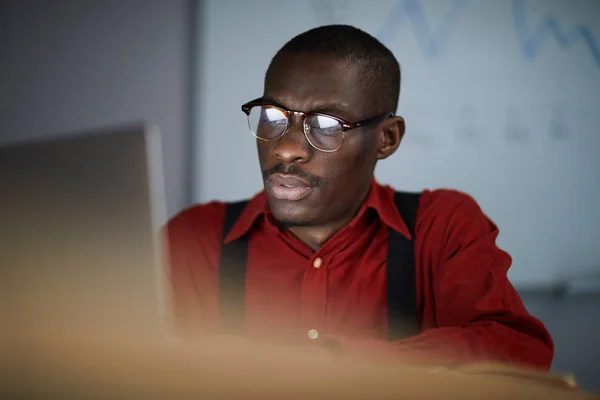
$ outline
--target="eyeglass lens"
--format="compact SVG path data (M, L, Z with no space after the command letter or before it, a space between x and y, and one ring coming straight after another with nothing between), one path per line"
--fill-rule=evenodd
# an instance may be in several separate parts
M309 115L304 121L304 132L310 144L319 150L330 151L338 149L343 141L343 128L340 122L333 118L322 115ZM278 140L285 133L288 126L288 119L285 112L277 107L267 106L255 106L250 111L248 120L250 129L254 136L260 139L270 141Z

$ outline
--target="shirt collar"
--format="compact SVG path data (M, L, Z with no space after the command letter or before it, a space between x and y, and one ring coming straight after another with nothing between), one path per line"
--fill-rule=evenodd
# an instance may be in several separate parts
M365 202L365 207L361 207L362 210L370 208L375 210L383 222L389 227L395 230L409 239L412 239L411 235L395 204L394 198L395 192L390 186L380 184L374 179L373 179L369 193ZM225 244L235 240L243 236L251 230L257 220L261 217L268 218L272 218L265 191L261 191L250 200L242 212L239 218L225 238ZM363 217L365 213L360 211L357 218Z

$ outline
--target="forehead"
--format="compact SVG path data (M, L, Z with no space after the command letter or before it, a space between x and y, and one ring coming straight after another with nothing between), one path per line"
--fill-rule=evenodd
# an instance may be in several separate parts
M334 113L338 116L348 118L357 118L361 116L364 105L364 95L361 90L360 79L357 69L348 62L327 56L304 54L295 54L293 55L286 55L275 62L267 75L265 83L265 97L295 111L317 111Z

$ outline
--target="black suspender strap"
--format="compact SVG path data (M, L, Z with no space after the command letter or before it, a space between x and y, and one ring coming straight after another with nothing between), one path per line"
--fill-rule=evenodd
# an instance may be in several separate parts
M401 339L418 334L420 330L418 321L416 301L416 288L414 243L394 229L388 228L387 284L388 312L388 340L395 340ZM420 193L397 192L395 196L396 206L412 235L414 235Z
M236 334L240 334L244 333L245 327L245 296L246 270L248 246L248 237L247 235L225 244L225 238L233 226L240 216L248 201L246 201L227 204L221 244L219 272L219 302L222 333Z

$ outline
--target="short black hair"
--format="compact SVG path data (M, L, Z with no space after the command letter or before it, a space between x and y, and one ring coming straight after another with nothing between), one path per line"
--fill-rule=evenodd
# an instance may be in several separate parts
M382 113L391 112L395 113L397 109L401 82L401 73L399 63L391 51L376 38L364 31L353 26L336 24L317 27L304 32L292 38L273 57L266 74L268 76L269 72L276 61L286 55L304 53L328 55L350 63L358 69L363 79L362 83L373 98L373 106Z

